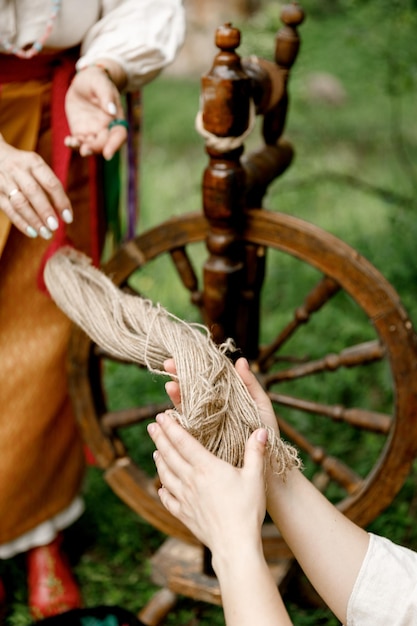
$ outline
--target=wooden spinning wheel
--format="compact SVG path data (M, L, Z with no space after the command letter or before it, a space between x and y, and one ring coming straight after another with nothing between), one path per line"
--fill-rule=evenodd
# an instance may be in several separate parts
M183 289L202 321L210 327L216 342L232 336L271 397L283 436L296 444L303 455L307 474L345 514L363 527L372 521L392 500L401 487L417 451L417 338L395 290L368 261L339 239L309 223L282 213L273 213L260 207L267 187L291 163L292 147L281 139L286 116L288 75L299 48L297 28L304 18L299 5L287 5L281 14L285 26L277 35L275 64L260 60L241 60L236 51L241 33L228 24L217 30L216 43L220 50L209 73L202 80L202 116L209 162L203 177L203 211L168 220L123 245L103 269L118 286L157 300L158 290L148 293L146 282L141 285L141 273L149 267L172 274L172 282ZM157 495L155 476L143 470L143 459L136 459L122 433L133 426L143 427L168 405L162 395L160 404L137 401L139 406L122 408L116 411L109 408L103 372L109 359L80 330L74 327L70 350L70 384L75 409L85 438L111 487L134 511L170 537L190 545L196 543L195 537L163 508ZM239 141L247 129L254 111L263 115L263 147L243 158L243 146ZM221 602L216 591L207 581L188 586L177 581L163 580L168 588L206 600ZM290 556L278 533L265 523L264 548L270 561ZM350 327L351 343L340 345L340 326ZM323 447L323 437L335 444L328 450ZM324 313L332 310L332 325Z

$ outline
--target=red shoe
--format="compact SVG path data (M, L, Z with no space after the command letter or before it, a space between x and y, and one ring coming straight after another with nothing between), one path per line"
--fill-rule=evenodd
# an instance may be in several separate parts
M67 558L61 551L62 536L60 533L55 540L48 545L31 549L27 553L28 603L33 619L37 620L56 615L75 608L80 608L82 604L80 591L72 574Z

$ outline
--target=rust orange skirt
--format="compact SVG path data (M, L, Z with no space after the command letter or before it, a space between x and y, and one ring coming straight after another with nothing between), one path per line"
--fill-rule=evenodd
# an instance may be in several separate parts
M37 288L37 277L41 261L49 242L39 239L29 239L9 224L4 215L0 212L0 543L9 542L66 508L79 491L84 473L84 457L82 441L72 412L67 389L66 355L70 324L51 299ZM11 83L0 86L0 128L5 139L14 146L27 150L36 150L50 165L51 161L50 99L50 83L30 80L27 84ZM68 229L68 234L76 247L91 255L91 242L89 208L89 181L88 162L75 154L71 158L68 191L74 211L74 222Z

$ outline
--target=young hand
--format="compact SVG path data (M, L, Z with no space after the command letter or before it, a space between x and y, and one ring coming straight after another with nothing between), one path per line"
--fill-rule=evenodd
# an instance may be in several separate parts
M127 130L125 126L117 124L109 128L111 122L117 120L123 120L124 114L121 103L119 90L115 83L101 66L91 65L80 71L76 74L66 94L65 107L71 135L66 141L67 145L78 150L83 157L95 153L101 153L106 160L111 158L127 139ZM113 73L117 71L112 64ZM111 64L106 61L106 67Z
M243 468L238 469L217 458L209 452L178 424L169 413L157 416L156 422L149 425L148 430L157 447L155 461L162 486L159 493L162 502L169 511L187 526L200 541L210 549L212 556L212 564L220 584L225 619L227 626L251 626L256 623L290 626L291 622L264 557L261 536L261 528L265 513L264 457L267 435L266 429L257 429L247 441ZM251 372L245 359L240 359L236 364L237 369L252 395L258 403L264 421L275 428L276 421L268 398ZM166 389L177 410L181 410L180 388L177 382L171 381L166 384ZM174 360L170 359L164 364L166 372L176 375Z
M258 380L250 369L248 361L244 358L239 358L236 362L235 366L236 370L258 407L261 420L265 425L269 426L279 434L279 430L275 414L270 400ZM167 392L176 409L181 413L181 402L179 384L175 381L169 381L165 386ZM174 359L169 359L164 362L164 367L167 372L175 377L176 373L176 369Z
M185 524L198 539L212 551L214 568L216 559L227 558L227 554L234 552L242 542L248 542L256 545L260 545L261 527L265 513L264 456L267 433L264 429L256 430L247 442L244 466L238 469L215 457L182 428L168 412L157 416L156 423L149 424L148 431L157 448L154 457L158 473L162 486L159 491L160 498L167 510Z

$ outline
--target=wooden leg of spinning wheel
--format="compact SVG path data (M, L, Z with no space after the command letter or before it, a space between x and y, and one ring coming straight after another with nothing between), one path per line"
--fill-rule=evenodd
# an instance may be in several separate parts
M146 626L158 626L175 605L177 601L177 595L167 588L164 588L155 593L155 594L145 607L138 613L138 619Z

